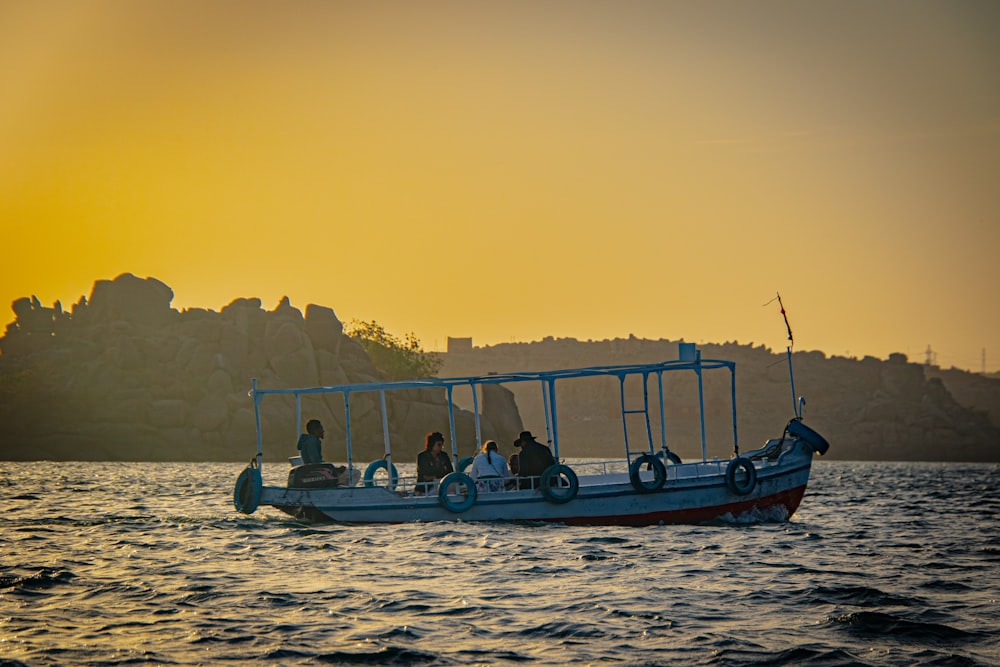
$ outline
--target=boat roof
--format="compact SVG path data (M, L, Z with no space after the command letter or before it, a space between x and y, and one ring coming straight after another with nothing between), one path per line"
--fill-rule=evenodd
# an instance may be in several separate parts
M447 394L448 415L453 454L457 456L454 388L472 387L473 412L476 417L476 436L477 450L481 442L477 386L540 381L544 388L542 397L545 411L546 431L552 443L555 456L559 457L559 430L556 418L556 381L588 377L617 377L621 385L625 456L631 455L626 414L643 412L645 416L649 453L653 451L653 438L650 426L650 408L648 398L644 389L643 409L626 410L624 405L625 377L642 375L644 387L650 375L657 377L662 450L666 453L665 431L662 427L664 419L663 373L693 371L698 377L699 406L703 460L706 456L705 415L701 377L704 370L729 369L732 399L734 448L736 441L736 401L735 362L721 359L703 359L694 344L682 344L679 359L647 363L605 365L542 371L522 371L442 378L437 377L408 380L368 382L297 388L258 388L256 378L252 383L251 397L254 402L258 445L257 466L261 466L263 446L259 405L267 395L292 395L295 400L297 426L301 421L301 397L310 395L339 394L343 398L345 409L345 440L349 465L353 461L350 395L375 391L380 395L383 434L386 460L391 456L385 399L387 392L416 389L443 388Z
M553 383L558 380L594 376L612 376L621 378L636 374L649 375L688 370L698 372L726 367L731 373L735 373L735 362L726 360L700 358L694 361L682 360L673 360L651 363L595 366L544 371L522 371L442 378L435 377L409 380L386 381L297 388L258 388L254 379L254 393L260 396L272 394L300 395L336 393L347 395L352 393L430 388L443 388L536 381Z

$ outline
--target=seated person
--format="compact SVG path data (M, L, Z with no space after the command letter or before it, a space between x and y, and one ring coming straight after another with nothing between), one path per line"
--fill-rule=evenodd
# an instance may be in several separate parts
M425 449L417 455L417 482L414 493L419 495L433 492L438 481L454 470L450 458L447 453L443 451L444 438L441 432L433 432L426 435Z
M306 425L306 433L300 435L297 446L302 456L303 464L322 463L322 440L325 434L324 427L318 419L310 419Z
M497 453L498 446L495 440L489 440L483 444L482 452L473 459L470 470L470 476L477 481L477 489L481 492L495 492L504 490L505 480L510 474L506 460Z
M317 487L333 487L341 485L351 485L350 477L343 474L347 471L346 466L337 466L323 463L321 442L325 435L324 427L318 419L310 419L306 425L306 433L301 434L297 446L302 456L302 465L290 470L288 488Z
M512 475L517 476L519 475L519 452L515 451L508 457L509 469ZM518 450L521 446L520 438L513 443L516 450Z
M521 447L519 458L519 476L523 478L538 477L550 466L554 464L555 460L549 447L537 441L530 431L525 431L520 434L518 441ZM519 488L526 489L536 488L538 480L522 479Z

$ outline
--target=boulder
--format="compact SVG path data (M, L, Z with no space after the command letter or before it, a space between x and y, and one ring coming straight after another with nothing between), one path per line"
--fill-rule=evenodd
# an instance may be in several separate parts
M89 299L85 319L89 322L123 320L146 326L162 326L168 323L176 312L169 307L174 295L168 286L154 278L141 279L130 273L124 273L111 281L103 280L96 281Z
M360 344L347 336L343 336L341 344L339 358L341 366L351 382L362 382L377 381L378 371L371 359Z
M252 406L237 408L233 413L228 427L224 432L224 439L241 454L238 458L242 458L243 452L256 451L256 425L254 413Z
M319 384L323 386L332 386L346 384L349 382L348 378L335 354L325 349L316 349L315 354L319 379Z
M307 346L312 350L312 344L309 338L305 333L301 325L292 321L282 320L273 320L268 322L264 330L263 347L263 354L268 360L291 353L296 352Z
M284 322L289 322L300 325L304 323L304 319L301 311L291 305L290 300L288 296L284 296L279 302L274 311L272 311L272 315L276 320Z
M53 308L47 308L41 305L37 297L33 296L29 299L25 297L12 302L12 309L16 316L16 324L19 330L30 335L46 336L53 335L57 311ZM58 310L61 314L61 305Z
M221 324L218 349L231 361L233 367L230 371L234 373L246 365L249 357L250 347L250 338L246 330L231 322L223 320Z
M220 316L223 321L231 325L244 334L248 336L250 340L259 341L262 337L265 325L265 321L268 315L261 307L261 300L257 298L249 299L242 298L235 300L221 310Z
M338 355L343 333L343 325L336 316L335 312L330 308L310 304L306 307L305 324L305 330L315 349L327 351L334 355Z
M189 452L197 451L200 444L200 438L198 433L195 429L185 426L173 426L159 429L152 439L152 451L149 457L155 460L184 460L190 456Z
M234 393L234 389L232 379L227 371L224 368L218 367L209 375L206 385L206 393L210 395L221 396L224 400L227 395Z
M185 401L177 399L162 399L153 401L150 405L150 411L149 418L152 425L163 428L170 427L176 427L186 423L187 413L187 405Z
M217 430L227 425L229 420L229 410L225 395L221 393L207 393L194 410L192 417L192 425L203 433Z
M279 386L293 388L315 387L319 382L315 356L311 346L307 346L288 353L271 357L268 362L269 365L279 379Z
M144 367L144 359L138 347L135 343L133 338L129 336L120 336L110 341L104 356L109 362L124 370L136 370Z
M116 391L109 401L108 409L104 414L108 421L126 424L148 424L150 409L153 400L151 391L147 388L135 388L133 389Z
M173 329L175 333L183 337L194 338L204 343L217 344L220 340L224 322L216 313L202 309L187 309L182 313Z

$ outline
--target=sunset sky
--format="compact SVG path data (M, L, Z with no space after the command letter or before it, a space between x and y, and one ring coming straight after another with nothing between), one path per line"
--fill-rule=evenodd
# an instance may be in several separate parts
M68 306L90 292L93 282L126 272L159 278L175 290L174 306L220 309L236 297L259 297L270 311L285 294L301 309L311 302L332 307L341 319L374 319L398 335L412 331L429 349L443 349L447 336L472 336L476 345L569 336L584 340L629 336L764 344L783 351L786 337L773 295L780 290L796 334L796 348L857 357L902 352L919 362L930 344L940 365L979 369L1000 370L1000 2L986 1L634 1L360 2L4 0L0 16L0 328L15 317L7 305L25 295Z

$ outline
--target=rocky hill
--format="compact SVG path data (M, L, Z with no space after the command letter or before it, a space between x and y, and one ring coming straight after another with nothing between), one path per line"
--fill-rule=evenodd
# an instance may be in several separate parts
M304 314L284 299L271 311L264 310L259 299L239 298L220 310L172 309L173 291L159 280L128 275L96 282L91 294L65 311L59 303L47 308L31 297L13 303L14 319L0 340L0 459L246 460L255 452L255 417L248 391L253 377L264 387L283 388L374 381L379 373L361 346L345 334L332 308L308 304ZM1000 378L909 363L902 354L887 359L828 357L819 352L794 352L796 394L807 396L806 421L831 441L830 459L1000 461ZM677 358L678 341L632 338L595 342L565 339L475 347L466 338L443 356L442 376L655 361ZM740 445L744 451L780 434L793 411L786 356L763 347L731 343L701 346L703 357L736 361ZM618 380L597 378L560 387L557 398L563 456L594 456L623 451ZM499 439L505 454L522 426L544 435L545 415L538 385L493 386L481 397L483 437ZM428 430L449 431L444 394L423 389L387 399L390 438L397 461L415 454ZM701 455L696 380L692 376L671 379L664 388L670 407L666 420L668 445L687 459ZM705 374L708 456L728 457L732 431L728 374ZM292 400L269 396L261 405L265 455L275 461L294 454L299 431ZM380 407L375 398L359 397L351 401L355 461L379 459L384 449ZM340 398L303 397L302 417L320 417L327 425L326 457L344 460L344 407ZM467 409L456 417L460 456L472 453L475 418ZM642 405L642 386L626 386L627 408ZM630 437L644 436L645 425L629 418ZM658 420L653 420L654 441L659 442Z
M796 394L806 396L805 421L827 437L831 444L829 459L849 460L1000 461L1000 380L955 369L945 371L908 362L904 355L894 353L889 359L828 357L820 352L793 352ZM550 338L540 342L473 347L466 338L449 349L440 375L460 375L658 361L678 358L678 341L631 339L591 342ZM733 360L737 365L738 432L741 449L755 448L771 437L779 437L793 410L786 353L774 353L767 348L731 343L700 346L703 357ZM610 444L613 452L620 449L623 438L618 381L605 379L574 387L569 384L557 396L563 452L600 453L594 443ZM670 379L664 390L672 407L666 418L668 446L686 458L702 455L696 381L693 377ZM728 373L705 377L709 456L731 454L732 424ZM512 385L525 427L544 434L545 419L538 386ZM642 405L641 384L626 388L626 408L633 409ZM629 424L630 438L643 436L644 424ZM654 418L654 443L659 444L658 420Z
M248 392L254 377L261 387L284 388L375 381L379 373L361 346L345 334L332 309L309 304L304 315L284 298L272 312L264 310L259 299L238 298L218 312L202 309L176 310L170 307L174 292L159 280L124 274L113 280L96 282L89 298L83 298L67 312L58 303L46 308L35 298L21 298L12 305L16 317L0 340L0 460L246 460L256 452L255 414ZM414 457L428 431L450 432L444 391L422 390L386 398L390 438L397 461ZM296 424L294 402L290 397L268 397L260 404L265 456L274 461L297 454L295 444L302 425ZM363 395L351 398L353 452L356 462L380 458L384 451L381 411L377 399ZM482 397L482 437L512 440L522 428L510 391L498 386ZM343 398L303 397L302 419L320 418L328 428L324 449L327 459L345 460ZM455 416L461 455L473 453L475 418L467 411Z

